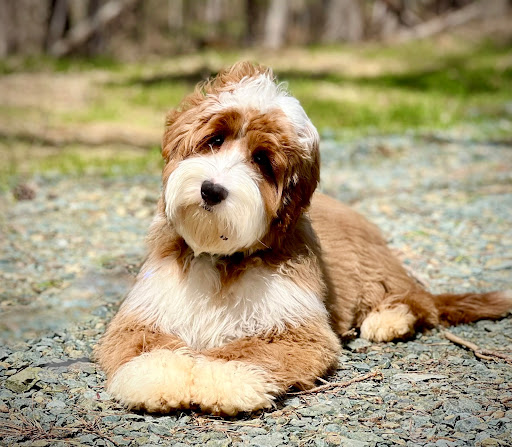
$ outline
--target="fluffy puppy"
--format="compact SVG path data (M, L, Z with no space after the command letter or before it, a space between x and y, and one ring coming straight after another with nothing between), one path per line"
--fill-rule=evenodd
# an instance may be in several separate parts
M199 407L202 411L229 415L271 407L274 399L292 387L307 388L336 365L340 335L352 328L359 328L362 337L376 342L408 337L421 328L499 317L512 307L511 292L433 296L409 276L389 250L377 228L353 210L321 194L313 195L319 180L319 135L299 103L276 81L270 69L240 62L199 87L167 116L162 152L165 162L162 193L148 236L149 253L135 284L96 349L96 357L108 376L108 392L129 408L163 413L181 408Z

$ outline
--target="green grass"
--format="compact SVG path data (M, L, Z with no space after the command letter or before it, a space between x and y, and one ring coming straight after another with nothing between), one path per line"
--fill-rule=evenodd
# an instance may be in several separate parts
M367 135L461 129L466 137L505 140L512 141L512 42L473 41L455 38L450 40L414 42L397 46L378 45L317 47L285 50L281 53L269 55L261 51L216 53L209 51L197 55L176 57L172 59L126 64L104 58L95 60L34 58L23 60L5 60L0 63L0 74L16 74L72 76L87 80L87 88L77 104L71 100L54 104L51 96L33 104L11 102L0 107L0 120L13 126L28 121L34 127L71 130L101 124L106 128L149 131L154 137L150 145L158 146L166 111L178 105L181 100L207 72L245 58L273 66L280 80L286 81L292 94L299 98L309 116L320 131L328 130L339 138L359 138ZM38 144L37 138L29 145L15 140L8 143L0 141L0 156L8 161L1 163L0 176L4 185L7 177L21 173L29 175L34 172L99 173L103 175L133 174L143 171L159 172L160 160L156 149L151 151L108 150L100 156L99 151L78 145L34 151ZM20 146L27 146L20 153L28 156L6 156Z
M106 177L113 177L121 175L132 176L143 174L156 174L161 170L163 163L160 154L160 149L156 146L147 151L118 146L111 146L103 148L90 148L78 145L71 145L60 148L50 147L41 147L36 144L4 141L0 140L0 191L12 188L16 183L25 181L35 173L41 174L46 176L59 175L79 176L90 175Z
M368 132L377 133L403 132L407 130L443 129L463 124L484 122L491 120L505 119L511 121L510 103L512 99L512 46L492 45L487 43L445 54L437 54L426 43L420 42L416 53L424 54L424 60L418 59L418 54L410 56L414 45L381 49L379 53L374 49L363 51L363 57L383 63L382 57L396 61L396 66L406 68L385 70L373 75L347 75L341 72L318 72L313 75L297 70L282 73L282 78L288 81L292 92L300 99L312 119L320 129L324 127L349 131L353 136L363 135ZM328 91L329 95L322 95L322 90Z
M113 71L121 71L125 65L108 56L98 56L90 58L80 57L70 57L57 59L49 56L39 55L37 56L17 57L13 57L5 59L0 59L0 75L21 72L39 72L43 71L52 72L67 72L86 71L94 69L99 69Z

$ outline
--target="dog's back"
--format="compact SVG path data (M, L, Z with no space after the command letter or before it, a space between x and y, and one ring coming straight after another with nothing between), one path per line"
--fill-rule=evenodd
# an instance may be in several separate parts
M512 308L512 295L511 291L503 292L433 295L424 289L421 284L411 277L388 247L378 228L354 210L343 204L322 194L316 194L313 199L310 213L313 225L320 241L325 274L329 289L328 305L331 312L333 324L338 333L342 334L352 327L360 327L362 337L377 341L387 341L412 335L416 330L441 324L455 324L471 322L484 318L498 318Z

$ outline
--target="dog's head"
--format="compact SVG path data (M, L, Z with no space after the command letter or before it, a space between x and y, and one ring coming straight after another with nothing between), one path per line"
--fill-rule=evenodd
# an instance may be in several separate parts
M161 152L166 163L163 172L163 195L166 217L196 254L203 253L229 255L239 251L249 252L280 243L287 232L291 231L300 216L308 206L319 179L319 135L297 99L289 95L282 85L277 84L270 69L244 62L222 72L212 80L199 85L193 94L184 99L180 107L168 114Z

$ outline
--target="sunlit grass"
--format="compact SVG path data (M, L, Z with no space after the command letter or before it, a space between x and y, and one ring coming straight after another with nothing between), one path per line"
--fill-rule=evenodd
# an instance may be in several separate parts
M51 147L35 144L5 141L0 141L0 191L11 188L16 183L30 178L35 174L48 176L65 174L71 176L95 175L105 177L113 177L121 175L131 176L149 174L157 175L163 166L159 148L155 146L147 151L122 146L96 147L92 148L79 145L70 145L63 147Z

